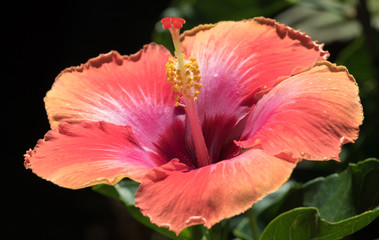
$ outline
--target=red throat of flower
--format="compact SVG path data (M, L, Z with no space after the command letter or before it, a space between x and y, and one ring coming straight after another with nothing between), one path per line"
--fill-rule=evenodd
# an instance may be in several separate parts
M185 19L174 17L166 17L161 20L162 28L170 30L175 49L175 54L176 58L170 58L166 66L167 79L172 85L172 90L178 93L176 106L180 105L185 107L191 128L197 159L197 166L202 167L211 164L209 156L200 124L196 107L195 101L200 92L198 91L202 88L199 66L194 57L189 57L188 60L181 50L179 35L180 35L180 30L185 22ZM180 101L181 101L185 104L183 105Z

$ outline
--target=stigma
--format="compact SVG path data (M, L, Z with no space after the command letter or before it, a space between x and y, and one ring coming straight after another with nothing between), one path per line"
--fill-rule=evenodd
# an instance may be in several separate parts
M168 29L172 28L177 29L181 29L183 25L186 21L182 18L174 17L166 17L161 20L162 26L164 29Z

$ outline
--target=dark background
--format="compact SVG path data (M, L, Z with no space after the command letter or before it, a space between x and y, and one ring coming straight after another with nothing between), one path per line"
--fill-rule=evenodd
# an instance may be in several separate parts
M23 165L23 155L27 149L34 147L38 139L42 138L49 128L43 101L45 94L51 87L56 76L65 68L85 63L88 59L115 49L122 54L131 54L136 52L145 44L151 42L151 33L162 12L170 1L127 1L115 1L78 1L74 3L65 1L51 1L47 4L35 2L13 2L1 7L1 37L3 41L1 56L1 81L2 85L1 104L2 108L1 129L4 144L2 162L1 221L0 239L95 239L150 239L151 231L142 227L129 217L121 205L102 196L89 189L74 191L61 188L34 175L30 170L26 170Z
M44 107L43 98L53 83L56 76L65 68L83 63L89 59L112 50L118 50L122 55L136 53L143 45L152 41L152 32L164 9L169 6L170 1L83 1L69 2L65 1L37 2L9 2L1 7L0 21L2 45L0 72L2 86L1 103L2 108L1 129L3 140L3 161L1 177L2 182L1 191L2 203L0 239L82 239L87 240L166 239L136 222L128 215L121 204L100 195L89 189L75 191L61 188L34 175L30 170L26 170L23 165L23 155L28 148L33 148L38 140L50 129ZM378 157L377 137L379 120L377 103L379 98L378 92L365 90L365 83L357 70L354 74L361 88L361 96L365 111L365 122L361 129L361 142L350 147L349 156L351 162L363 160L367 157ZM318 171L295 170L293 178L303 182L315 177L332 173L336 169ZM212 5L207 11L200 11L194 18L204 23L230 19L222 14L218 20ZM353 41L351 40L328 43L325 48L332 53L330 60L334 62L339 53ZM361 236L371 236L378 224L378 220L348 239L370 239ZM264 12L266 1L252 1L262 3L261 9L255 8L257 12L248 14L252 17L262 15L274 17L273 12ZM346 160L345 165L350 161Z

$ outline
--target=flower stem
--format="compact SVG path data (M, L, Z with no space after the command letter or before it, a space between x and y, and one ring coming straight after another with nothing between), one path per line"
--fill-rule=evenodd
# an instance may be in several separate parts
M204 235L203 228L201 225L195 225L190 227L192 234L191 239L196 240L200 240L204 239Z
M228 240L229 238L228 239L230 223L230 218L229 218L224 220L225 222L225 223L223 227L222 240Z
M227 240L229 239L229 235L230 219L228 218L229 219L224 219L223 221L216 224L210 229L208 231L208 239L211 240Z
M250 226L252 232L253 238L253 240L258 240L259 238L258 228L256 220L254 213L253 207L251 207L247 212L249 218Z
M215 240L222 239L222 227L221 222L216 224L212 227L212 228L208 230L209 238L209 240Z

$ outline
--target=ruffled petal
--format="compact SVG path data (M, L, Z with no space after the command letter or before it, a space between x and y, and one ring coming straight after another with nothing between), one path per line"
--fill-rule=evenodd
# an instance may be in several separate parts
M154 167L158 166L159 156L156 156L146 151L141 147L131 131L130 127L124 127L104 122L84 122L79 124L62 123L56 128L48 132L43 139L39 140L34 150L29 150L25 156L25 167L31 168L34 173L43 178L63 187L75 189L103 183L108 184L115 184L123 178L128 177L137 181L140 181L144 175Z
M244 132L244 138L249 140L240 142L243 147L259 146L266 152L272 155L281 155L297 159L320 160L327 160L331 159L338 160L342 145L348 142L353 142L358 136L359 128L363 120L363 112L358 93L358 87L354 79L344 67L334 65L328 62L319 62L307 71L288 78L282 81L258 101L250 116Z
M65 70L58 76L52 88L47 94L45 101L47 111L52 128L57 127L60 122L97 121L104 121L123 126L131 126L138 140L147 147L153 147L152 143L157 141L158 136L164 132L176 119L174 111L175 100L171 85L167 80L165 66L171 54L167 49L162 46L153 43L146 46L136 54L129 56L122 56L114 51L90 60L85 64L78 67L72 67Z
M194 170L189 169L189 167L175 159L168 163L149 172L142 181L135 198L136 206L140 208L142 213L149 217L151 221L159 226L167 227L178 234L185 228L192 225L203 224L208 228L225 218L229 218L245 211L253 204L268 194L278 189L289 177L295 164L266 154L257 148L245 152L237 157Z
M255 18L250 20L235 22L230 21L222 22L212 25L201 25L189 31L184 32L181 38L186 55L196 57L200 69L201 81L203 85L197 103L200 119L206 116L211 118L221 112L234 116L238 119L248 111L244 106L250 107L256 102L258 93L274 86L277 78L290 75L300 70L310 66L318 60L325 60L330 54L322 50L322 46L312 41L310 37L299 31L294 30L284 25L276 23L273 19Z

